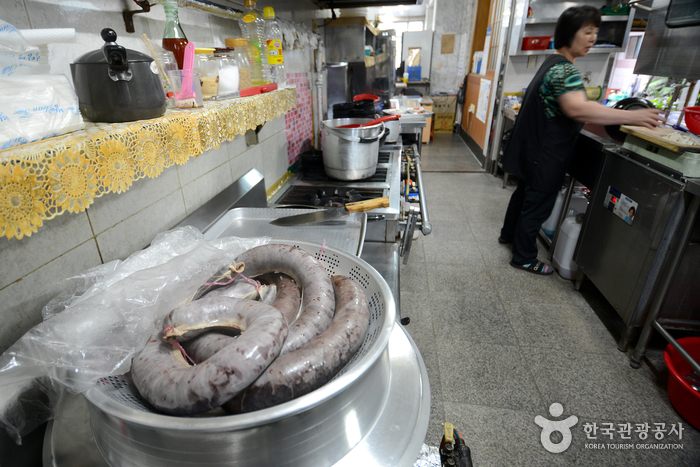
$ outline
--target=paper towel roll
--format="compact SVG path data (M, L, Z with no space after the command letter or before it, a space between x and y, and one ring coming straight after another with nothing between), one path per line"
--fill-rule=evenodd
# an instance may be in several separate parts
M22 35L28 43L35 46L44 45L52 43L64 43L75 42L75 37L76 33L74 28L53 28L51 29L23 29L19 30Z

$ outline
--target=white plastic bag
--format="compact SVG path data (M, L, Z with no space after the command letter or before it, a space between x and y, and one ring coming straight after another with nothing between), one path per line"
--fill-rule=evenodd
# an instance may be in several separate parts
M34 73L40 68L44 68L43 64L40 64L41 57L39 48L28 43L22 35L19 30L7 22L0 20L0 77L4 77Z
M78 99L68 79L63 75L24 75L20 76L0 78L0 95L4 96L0 102L0 150L63 134L83 128L84 124L78 105Z
M68 281L76 296L59 298L50 302L50 310L44 310L47 319L30 330L0 357L0 423L18 444L22 437L53 416L53 408L59 391L64 388L72 392L84 392L101 377L125 374L130 368L131 360L145 345L149 337L161 326L164 316L178 305L188 300L214 273L231 264L244 250L270 242L268 237L245 239L230 237L209 241L194 227L185 227L166 232L157 236L149 247L132 255L121 263L98 266Z

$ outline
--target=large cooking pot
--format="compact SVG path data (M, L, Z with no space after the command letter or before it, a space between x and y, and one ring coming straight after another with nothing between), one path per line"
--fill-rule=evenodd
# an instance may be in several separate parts
M166 101L156 65L151 57L142 53L116 44L117 33L108 27L100 32L105 43L102 48L87 53L77 59L70 66L76 93L78 97L80 113L86 118L94 122L126 122L163 116L166 109Z
M322 146L324 170L328 176L341 180L351 181L371 177L376 171L378 160L379 148L388 135L384 121L372 126L357 128L337 128L344 125L359 124L365 124L373 120L368 118L345 118L322 121Z

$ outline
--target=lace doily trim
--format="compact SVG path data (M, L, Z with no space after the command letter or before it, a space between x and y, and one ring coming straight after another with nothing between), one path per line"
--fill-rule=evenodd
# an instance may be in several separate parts
M245 98L216 102L205 102L205 107L185 110L173 109L160 118L126 123L86 123L85 129L49 139L0 151L0 236L20 239L35 233L44 222L66 212L81 212L88 208L95 199L107 193L121 193L127 191L135 181L145 177L156 178L167 168L175 164L180 165L210 149L217 148L223 143L297 107L295 88L288 88Z

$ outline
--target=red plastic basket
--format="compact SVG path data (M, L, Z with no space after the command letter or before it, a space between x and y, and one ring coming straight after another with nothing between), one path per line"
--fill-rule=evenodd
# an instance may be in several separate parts
M669 344L664 351L664 360L669 372L668 384L667 388L670 401L678 413L689 423L697 429L700 429L700 392L694 390L683 376L691 372L692 368L688 362ZM687 337L676 340L696 361L700 360L700 337Z
M700 134L700 106L696 106L692 107L688 107L684 108L685 122L689 130L695 134Z
M522 50L545 50L548 46L552 37L553 36L533 36L529 37L524 37L522 44Z

